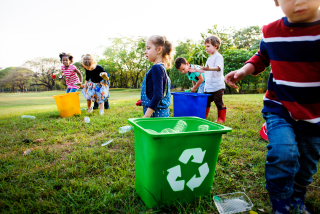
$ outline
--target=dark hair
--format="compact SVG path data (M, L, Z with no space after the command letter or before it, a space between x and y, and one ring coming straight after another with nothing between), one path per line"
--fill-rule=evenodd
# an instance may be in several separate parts
M210 36L206 38L204 43L206 44L207 43L211 44L216 47L217 51L218 50L220 49L221 41L219 37L215 35L211 36Z
M187 60L185 59L186 58L180 57L176 59L175 64L175 66L178 70L179 68L180 70L181 64L185 64L186 65L187 64Z
M165 36L154 35L150 37L149 37L148 41L149 40L157 47L161 46L163 49L162 53L163 61L164 64L166 68L170 68L172 66L173 52L173 47L171 42L169 42Z
M63 52L59 54L60 60L60 62L62 62L62 58L64 57L68 57L68 58L72 64L73 62L73 56L64 52Z

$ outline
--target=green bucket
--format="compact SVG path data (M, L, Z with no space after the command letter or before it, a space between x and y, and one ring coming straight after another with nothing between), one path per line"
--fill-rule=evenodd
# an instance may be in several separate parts
M197 117L177 117L173 118L132 118L127 120L134 126L135 146L135 183L137 192L147 207L151 208L157 205L173 203L174 201L179 200L190 202L202 195L210 193L212 187L215 169L218 157L219 149L222 135L232 131L232 129ZM159 132L166 128L173 128L179 120L185 121L188 126L185 132L164 134ZM197 131L198 125L208 125L210 130L204 131Z

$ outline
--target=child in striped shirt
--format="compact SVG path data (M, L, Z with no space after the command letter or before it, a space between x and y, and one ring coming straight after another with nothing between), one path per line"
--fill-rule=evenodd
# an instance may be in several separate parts
M73 56L69 54L64 53L59 54L60 60L63 64L61 67L62 74L64 75L66 82L67 88L66 93L72 92L76 92L79 88L80 87L74 84L77 83L82 83L83 78L81 73L73 64L72 66L73 60ZM77 75L78 74L80 78L80 81Z
M260 44L260 49L241 69L233 71L226 75L225 80L231 87L237 88L235 83L250 74L256 75L264 71L271 63L272 71L269 78L268 89L263 99L264 105L262 112L267 125L267 133L269 141L268 150L265 166L266 189L268 190L272 207L274 213L290 214L290 207L294 213L310 213L305 206L305 197L307 190L307 186L311 184L313 175L317 172L317 167L320 157L320 50L320 0L275 0L276 6L280 6L286 16L263 27L263 38Z

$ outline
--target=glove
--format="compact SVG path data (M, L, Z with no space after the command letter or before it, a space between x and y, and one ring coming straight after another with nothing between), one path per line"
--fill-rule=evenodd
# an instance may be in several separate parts
M142 106L141 101L142 100L138 100L136 103L136 106Z

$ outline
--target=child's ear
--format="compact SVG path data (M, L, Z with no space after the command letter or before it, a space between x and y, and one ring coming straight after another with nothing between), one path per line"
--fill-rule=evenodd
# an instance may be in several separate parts
M275 4L277 7L280 6L278 2L278 0L274 0L275 2Z
M164 47L160 46L157 48L157 53L160 54L162 52L163 48Z

